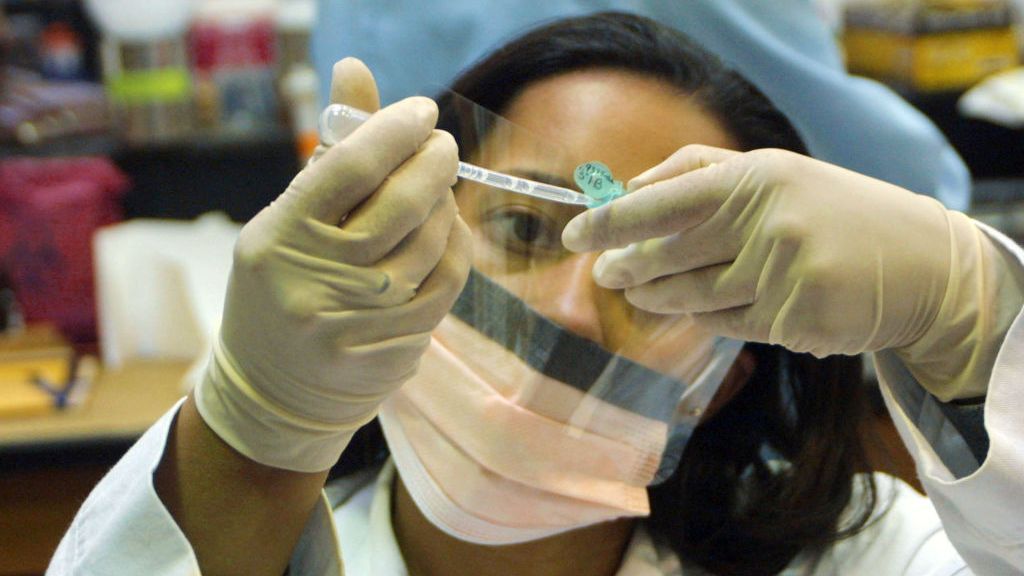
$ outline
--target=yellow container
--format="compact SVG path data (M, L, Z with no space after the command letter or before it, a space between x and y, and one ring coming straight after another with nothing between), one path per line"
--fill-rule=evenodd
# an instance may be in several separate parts
M962 91L989 75L1019 64L1019 50L1012 24L1012 16L1007 2L978 0L961 2L889 2L851 7L847 12L843 41L849 72L878 79L906 90L921 92Z

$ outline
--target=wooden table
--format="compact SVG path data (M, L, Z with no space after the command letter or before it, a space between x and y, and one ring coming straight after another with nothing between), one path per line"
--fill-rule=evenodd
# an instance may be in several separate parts
M42 574L61 537L87 494L124 450L179 399L185 394L180 381L189 365L182 362L135 361L119 369L100 372L84 405L49 415L16 419L0 420L0 576Z

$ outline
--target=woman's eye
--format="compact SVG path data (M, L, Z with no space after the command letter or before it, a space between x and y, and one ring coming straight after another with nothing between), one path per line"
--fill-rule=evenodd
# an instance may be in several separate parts
M513 230L517 240L527 243L533 243L540 237L542 230L542 223L539 218L531 215L518 215L513 217Z
M488 219L487 234L496 245L506 250L522 254L530 254L543 250L559 250L561 246L560 238L561 229L556 221L541 213L521 207L513 209L503 209L492 212Z

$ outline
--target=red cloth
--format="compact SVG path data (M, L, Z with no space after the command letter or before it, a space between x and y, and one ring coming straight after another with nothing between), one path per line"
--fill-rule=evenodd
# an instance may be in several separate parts
M13 158L0 161L0 266L9 272L17 298L27 321L48 320L56 323L69 338L79 343L96 342L96 328L93 271L92 235L96 228L121 220L120 198L129 186L128 178L107 158Z

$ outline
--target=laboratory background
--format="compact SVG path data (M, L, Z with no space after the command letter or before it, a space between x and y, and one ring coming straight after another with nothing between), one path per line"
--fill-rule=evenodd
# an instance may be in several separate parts
M317 123L327 95L329 63L348 54L330 52L349 44L318 28L323 2L307 0L0 0L0 576L41 574L88 491L149 426L191 388L217 330L233 245L240 226L276 197L312 155L318 143ZM1024 0L816 0L814 9L829 27L848 73L881 82L925 115L948 140L970 172L968 193L936 197L1020 241L1024 228ZM399 80L400 66L388 66L388 44L373 47L365 59L378 76L385 104L447 83L457 70L433 65L429 53L416 71ZM875 466L917 485L912 463L880 401L865 424ZM331 18L350 19L347 26L323 26L334 34L388 32L410 24L409 4L389 16L386 3L373 9L373 20L333 9ZM432 37L439 55L465 48L463 37ZM874 375L867 371L862 385L874 389ZM857 105L872 108L870 92Z

